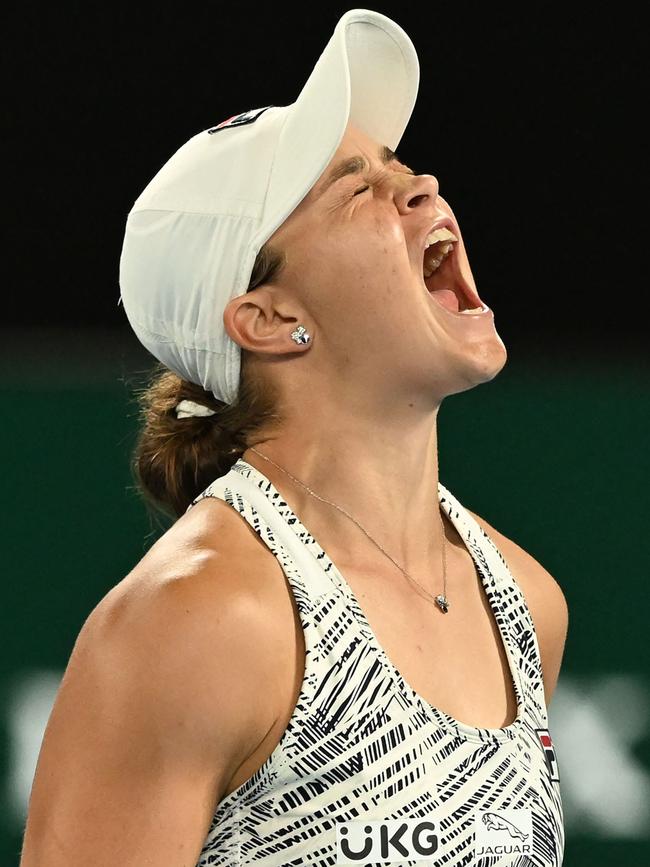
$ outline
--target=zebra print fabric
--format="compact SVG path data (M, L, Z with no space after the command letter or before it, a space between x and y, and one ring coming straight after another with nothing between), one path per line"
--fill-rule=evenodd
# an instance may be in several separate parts
M220 497L242 515L279 561L294 595L304 633L306 651L304 679L294 711L277 747L258 771L219 802L196 867L220 867L361 864L370 867L395 863L423 867L557 867L563 863L564 833L557 761L548 727L539 650L532 619L521 592L498 549L476 521L440 482L439 501L471 554L504 642L517 700L517 718L504 728L479 728L462 723L427 702L411 688L386 656L345 579L264 474L241 458L227 474L211 483L187 509L205 497Z

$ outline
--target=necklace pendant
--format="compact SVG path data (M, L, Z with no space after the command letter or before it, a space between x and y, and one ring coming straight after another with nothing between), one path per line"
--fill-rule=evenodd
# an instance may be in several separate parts
M443 613L447 613L449 605L447 600L444 595L440 594L435 597L435 602Z

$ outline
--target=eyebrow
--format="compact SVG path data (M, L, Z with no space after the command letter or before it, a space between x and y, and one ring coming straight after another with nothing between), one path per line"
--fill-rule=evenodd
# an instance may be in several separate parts
M320 189L317 194L320 196L335 182L348 175L360 173L369 169L369 165L366 159L361 156L353 156L353 157L342 160L333 166L327 177L323 182ZM380 148L379 157L384 165L386 165L393 161L401 162L397 154L385 145ZM412 170L405 166L409 172L413 174Z

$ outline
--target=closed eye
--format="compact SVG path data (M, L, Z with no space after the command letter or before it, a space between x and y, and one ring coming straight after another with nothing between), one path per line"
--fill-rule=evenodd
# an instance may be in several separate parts
M360 194L364 192L369 189L369 185L366 185L356 190L353 194L355 196Z

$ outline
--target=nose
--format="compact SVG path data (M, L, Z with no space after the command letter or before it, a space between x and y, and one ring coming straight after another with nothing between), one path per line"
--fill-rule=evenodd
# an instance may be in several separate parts
M401 213L406 214L425 204L429 207L435 205L439 189L438 181L434 176L426 174L407 176L404 182L400 184L395 193L395 201Z

